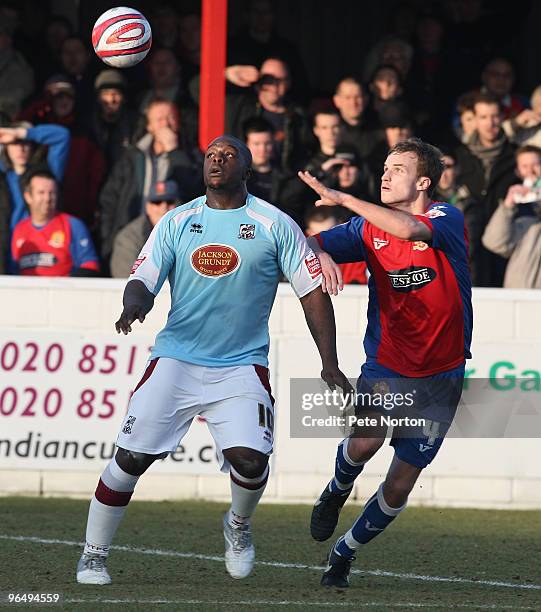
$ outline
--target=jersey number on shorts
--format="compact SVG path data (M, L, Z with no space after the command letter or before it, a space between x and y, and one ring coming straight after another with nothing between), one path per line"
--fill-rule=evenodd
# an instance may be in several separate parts
M259 417L259 426L266 428L273 432L274 424L274 419L272 411L269 407L265 407L263 403L258 403Z

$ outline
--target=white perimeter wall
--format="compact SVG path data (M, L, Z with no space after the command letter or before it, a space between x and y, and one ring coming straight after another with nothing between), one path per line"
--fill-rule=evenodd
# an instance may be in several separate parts
M68 413L76 404L82 386L96 389L129 390L137 382L144 364L144 354L137 358L137 371L130 376L119 370L112 378L98 374L86 375L68 369L68 356L75 364L82 343L95 341L99 346L117 345L119 356L131 342L146 347L165 321L169 303L167 292L162 292L146 322L127 338L115 335L112 325L120 312L123 282L109 279L33 279L0 277L0 349L8 342L16 342L21 350L34 340L40 351L35 370L22 371L23 357L19 357L19 367L8 371L0 370L0 393L8 387L18 390L20 403L10 416L0 415L0 439L11 438L13 443L26 437L30 429L44 441L63 435L76 439L90 434L113 441L123 414L119 406L113 419L77 419ZM509 508L541 508L541 439L449 439L417 485L410 502L427 505ZM337 439L291 439L289 435L289 378L317 377L320 369L317 352L307 330L300 305L288 286L281 285L271 317L271 370L274 395L277 399L276 442L271 479L263 500L270 502L313 502L332 472ZM473 350L474 358L468 366L475 369L474 377L487 377L492 364L505 360L509 365L499 373L518 376L525 370L541 371L541 291L476 289L474 293L475 324ZM29 494L90 496L106 460L7 457L0 452L0 494ZM218 472L214 462L190 461L164 463L154 466L138 485L136 499L227 498L229 490L228 478ZM366 322L367 291L365 287L347 287L334 302L338 332L338 349L342 369L351 377L357 376L363 358L362 339ZM62 412L52 419L39 413L40 396L35 404L35 415L24 418L23 392L29 385L37 388L39 393L49 385L66 392ZM393 453L387 445L369 464L356 486L355 497L361 501L369 497L383 478ZM44 351L56 340L64 346L67 361L61 372L49 373L40 366ZM201 448L209 438L201 425L190 434Z

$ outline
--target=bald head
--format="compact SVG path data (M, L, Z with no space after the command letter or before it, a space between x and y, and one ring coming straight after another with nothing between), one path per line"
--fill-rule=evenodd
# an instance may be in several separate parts
M228 134L223 135L219 136L209 143L207 149L214 145L218 143L224 143L235 148L244 162L247 168L251 168L252 164L252 156L250 151L244 142L233 136Z

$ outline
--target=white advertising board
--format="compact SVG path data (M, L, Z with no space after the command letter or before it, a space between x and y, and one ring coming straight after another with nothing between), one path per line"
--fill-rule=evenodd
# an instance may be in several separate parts
M143 373L153 339L139 336L126 337L103 334L88 334L66 331L59 333L15 329L0 336L0 467L7 468L80 470L98 471L113 454L116 436L126 412L132 392ZM216 473L216 463L213 442L204 423L196 419L178 451L156 465L157 470L191 473Z

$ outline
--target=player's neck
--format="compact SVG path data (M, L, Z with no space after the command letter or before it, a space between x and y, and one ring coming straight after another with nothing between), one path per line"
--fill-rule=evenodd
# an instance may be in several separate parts
M428 208L432 200L426 195L421 195L416 199L412 201L405 201L397 204L393 208L416 215L424 214Z
M212 190L207 188L206 195L206 203L210 208L223 210L240 208L245 205L246 201L247 193L245 186L240 190L237 188L233 191L223 189L219 190Z

